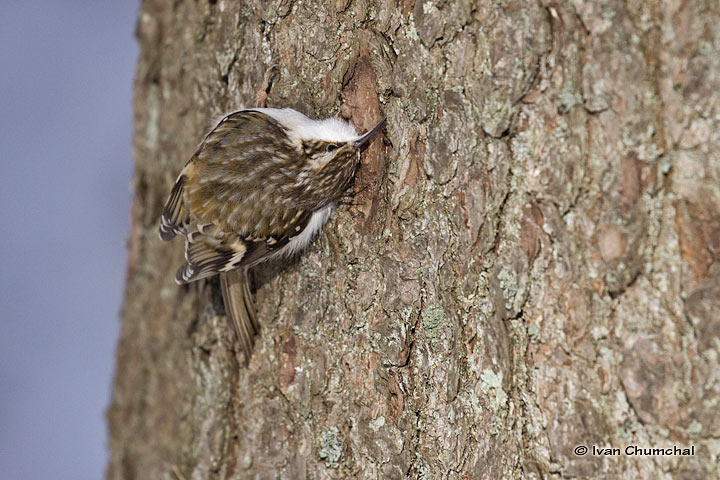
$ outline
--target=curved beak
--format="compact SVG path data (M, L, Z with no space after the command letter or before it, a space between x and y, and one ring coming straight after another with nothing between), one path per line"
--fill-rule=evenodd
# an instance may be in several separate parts
M387 117L383 117L379 123L366 133L353 142L353 146L357 149L361 148L369 143L381 129L385 122Z

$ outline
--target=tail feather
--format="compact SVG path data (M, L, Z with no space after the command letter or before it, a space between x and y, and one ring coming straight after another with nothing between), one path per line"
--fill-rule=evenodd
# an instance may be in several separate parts
M251 355L256 335L260 332L260 326L257 320L253 298L250 289L248 274L246 268L240 268L220 274L223 298L228 321L234 330L236 338L248 363Z

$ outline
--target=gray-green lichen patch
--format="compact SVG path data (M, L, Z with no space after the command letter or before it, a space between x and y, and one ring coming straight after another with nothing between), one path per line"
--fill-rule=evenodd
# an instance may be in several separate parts
M563 89L558 96L555 103L557 107L560 112L567 112L571 110L574 106L583 104L583 98L579 91L574 90L571 83L567 83Z
M702 424L698 421L696 420L692 420L692 421L686 429L687 434L692 437L699 437L702 432L703 428Z
M505 299L506 299L505 306L508 310L512 310L515 298L518 291L518 281L516 273L506 269L502 269L498 274L499 285L503 292Z
M343 445L342 441L339 437L339 430L335 427L331 427L330 429L322 433L319 440L320 446L319 453L319 457L325 461L325 465L329 468L338 468L338 461L342 455Z
M507 95L507 92L492 92L485 100L483 104L483 109L481 115L481 119L483 131L493 137L500 137L509 127L511 117L514 111L513 105Z
M542 343L541 329L535 324L531 324L528 328L528 337L533 344L537 344Z
M423 310L421 317L423 325L425 329L428 336L434 336L434 331L443 322L444 316L444 312L441 306L437 304L432 304Z
M502 371L498 375L492 369L485 369L480 376L481 381L480 386L481 390L488 396L492 390L494 393L494 397L489 397L491 409L496 412L505 407L508 397L502 387L503 377Z
M372 430L377 433L378 430L385 425L385 416L381 416L371 421L370 420L369 425Z

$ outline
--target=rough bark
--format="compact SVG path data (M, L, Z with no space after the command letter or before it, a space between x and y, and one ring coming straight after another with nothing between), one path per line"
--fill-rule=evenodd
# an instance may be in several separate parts
M144 0L137 28L141 51L135 83L135 177L127 287L113 399L109 412L111 458L107 478L450 478L720 478L720 62L720 5L714 0L435 1L339 0L331 2L283 0L242 2ZM383 113L388 116L385 138L364 153L354 205L342 207L308 251L295 261L256 268L255 279L262 332L248 369L233 350L216 280L177 287L172 274L182 260L182 243L164 244L156 237L158 217L172 182L215 115L252 104L264 91L264 73L275 63L280 74L268 95L268 106L288 106L315 117L342 115L364 130ZM627 445L643 447L695 446L694 456L636 456L624 454ZM621 448L620 455L575 455L578 445Z

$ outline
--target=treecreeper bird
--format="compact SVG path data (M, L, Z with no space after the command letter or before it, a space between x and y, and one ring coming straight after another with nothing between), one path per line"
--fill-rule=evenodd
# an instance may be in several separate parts
M354 180L362 148L368 145L380 130L385 118L365 134L359 136L354 127L342 119L313 120L292 109L257 108L235 111L224 116L206 136L179 175L163 210L159 230L161 239L167 242L179 234L186 237L185 252L186 263L176 272L176 281L181 285L220 273L225 310L248 362L259 327L247 275L250 267L273 258L292 255L308 245L325 224Z

